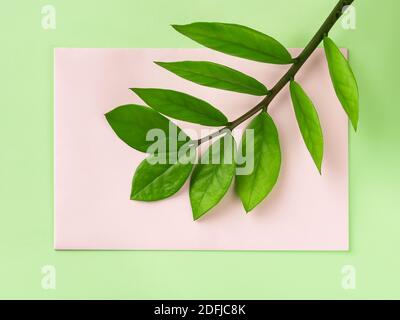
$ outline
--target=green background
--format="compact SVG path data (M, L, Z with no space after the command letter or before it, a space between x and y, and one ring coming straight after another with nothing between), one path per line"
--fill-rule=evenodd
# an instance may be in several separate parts
M224 21L248 25L274 36L288 47L303 47L335 5L336 0L168 0L46 0L0 0L0 76L1 80L0 101L0 298L131 298L135 299L170 298L248 299L295 298L400 298L400 232L399 178L400 148L398 83L400 0L356 0L357 30L344 30L339 22L331 34L339 45L350 49L351 64L358 79L361 95L361 108L359 132L350 134L350 252L151 252L139 251L57 252L52 249L53 233L53 119L53 47L196 47L194 43L173 31L168 24L198 21ZM44 290L41 286L41 266L51 264L57 269L57 290ZM41 7L48 4L54 5L57 12L57 29L45 31L41 26ZM341 285L343 265L353 265L356 269L356 290L344 290Z

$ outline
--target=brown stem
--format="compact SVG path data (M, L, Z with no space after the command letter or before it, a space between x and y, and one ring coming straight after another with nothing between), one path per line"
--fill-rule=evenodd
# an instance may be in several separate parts
M296 74L322 41L324 37L328 34L332 27L336 23L343 13L343 8L353 3L354 0L340 0L325 21L317 32L300 54L290 68L274 86L269 92L267 96L249 111L230 123L225 127L213 133L198 140L197 143L199 145L224 133L224 132L232 130L245 121L263 109L266 110L270 104L277 95Z

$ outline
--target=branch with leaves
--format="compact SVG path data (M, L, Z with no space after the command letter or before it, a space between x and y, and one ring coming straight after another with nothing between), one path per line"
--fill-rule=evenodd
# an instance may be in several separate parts
M277 182L281 164L281 152L278 131L268 111L268 106L288 83L297 122L305 143L318 170L320 173L323 156L323 136L318 115L312 101L299 84L295 80L295 76L321 42L323 42L332 81L336 94L356 131L358 122L359 104L358 87L349 63L328 34L343 12L354 0L340 0L312 39L298 57L292 58L288 50L275 39L265 34L247 27L235 24L200 22L184 25L173 25L175 30L208 48L230 55L263 63L280 64L291 64L290 68L272 88L268 89L257 80L241 72L217 63L205 61L155 62L161 67L185 79L204 86L264 97L258 104L234 121L229 121L225 115L207 102L185 93L165 89L147 88L131 88L148 106L132 105L121 106L106 114L106 118L113 130L123 141L136 150L149 153L148 158L143 161L136 170L132 183L131 200L155 201L167 198L178 192L190 176L190 198L194 220L198 219L208 212L221 201L235 178L235 189L241 200L245 210L249 212L265 199ZM171 128L177 132L181 139L172 142L168 134L163 142L167 147L163 152L169 156L181 157L176 150L183 146L189 144L196 147L201 144L222 135L223 137L208 148L200 160L205 160L214 155L213 145L218 142L223 147L216 148L221 161L216 164L209 161L201 161L192 169L196 155L192 153L185 155L187 161L172 161L162 164L151 161L157 155L148 151L153 142L146 139L147 133L154 128L168 132ZM253 145L254 153L252 160L255 165L251 173L244 175L235 174L237 163L223 160L228 157L236 158L237 150L231 131L239 125L255 116L247 128L254 133ZM176 119L212 127L223 127L213 133L196 141L192 141L185 133L165 116ZM238 150L246 152L248 142L244 134ZM177 149L169 149L171 142Z

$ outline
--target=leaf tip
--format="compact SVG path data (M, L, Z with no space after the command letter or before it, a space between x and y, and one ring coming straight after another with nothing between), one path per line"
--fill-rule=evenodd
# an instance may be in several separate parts
M192 211L193 217L193 221L196 221L200 219L204 214L205 213L200 212Z
M130 198L130 200L134 201L139 199L137 197L134 193L131 193Z
M158 61L154 61L155 64L161 67L163 67L168 63L166 62Z
M248 214L255 208L253 207L248 204L246 204L242 202L243 206L244 209L246 214Z
M358 120L353 120L351 121L352 125L352 126L355 132L357 132L358 126Z
M109 123L110 123L110 119L112 111L113 110L109 111L104 114L104 116Z
M136 94L139 95L140 91L140 88L129 88L129 90L130 90Z
M171 27L176 30L176 31L181 32L181 30L183 26L184 25L172 24L171 23Z
M196 221L203 217L209 210L210 209L205 209L197 206L193 204L191 204L192 206L192 211L193 221Z
M130 200L139 200L138 197L138 193L136 189L135 180L135 176L134 178L132 184L130 196Z
M168 62L154 61L154 62L156 65L165 69L168 70L167 65L168 67Z
M320 159L316 159L315 161L314 159L314 162L319 174L322 175L322 159L318 160Z

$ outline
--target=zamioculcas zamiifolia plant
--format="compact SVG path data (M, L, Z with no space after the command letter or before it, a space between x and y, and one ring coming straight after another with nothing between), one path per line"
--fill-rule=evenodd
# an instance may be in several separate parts
M359 101L357 83L348 62L328 33L341 16L344 10L354 0L340 0L323 24L299 56L293 57L281 43L266 34L241 25L224 23L200 22L184 25L172 25L175 30L206 47L230 55L263 63L292 65L275 85L270 89L255 79L241 72L217 63L206 61L155 62L161 67L185 79L204 86L263 97L259 103L237 119L230 122L223 113L207 102L188 94L172 90L153 88L131 88L133 92L149 106L131 105L120 106L106 114L106 119L119 138L136 150L148 153L148 157L137 168L133 178L131 193L131 200L154 201L168 198L177 192L191 175L189 192L194 221L198 219L219 203L235 179L235 189L246 212L250 212L267 197L278 180L281 164L281 153L278 131L272 118L268 113L268 106L281 90L288 85L297 122L305 144L317 169L321 173L324 146L323 135L317 111L311 99L295 79L296 74L322 41L326 53L327 63L335 92L354 129L358 127ZM222 127L216 131L198 140L193 140L166 117L212 127ZM238 148L231 133L234 128L253 117L245 132L251 131L251 135L244 134ZM197 146L212 140L214 141L195 164ZM154 139L148 133L158 129L168 134L158 136L157 147L154 146ZM245 169L247 160L252 162L252 169L239 174L239 169ZM159 161L161 155L167 162ZM246 161L237 161L240 157Z

